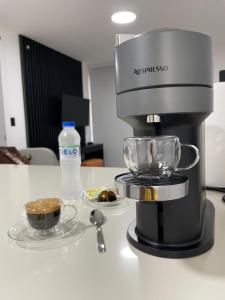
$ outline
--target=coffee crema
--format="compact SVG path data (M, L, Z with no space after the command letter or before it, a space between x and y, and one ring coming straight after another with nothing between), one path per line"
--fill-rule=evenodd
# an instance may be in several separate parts
M53 212L57 210L61 207L61 200L58 198L42 198L44 199L39 199L28 202L25 206L26 210L27 213L32 214L43 214Z

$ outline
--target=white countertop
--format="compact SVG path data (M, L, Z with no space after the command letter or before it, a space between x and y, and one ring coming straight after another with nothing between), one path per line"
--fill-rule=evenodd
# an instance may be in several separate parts
M23 249L9 242L7 235L7 228L19 218L23 204L31 199L49 196L59 195L60 179L60 168L56 167L0 165L0 199L1 203L0 216L0 299L5 300L68 300L72 299L83 300L143 300L147 299L156 300L190 300L225 299L225 205L221 200L221 193L208 192L208 199L212 200L216 209L215 240L214 247L208 252L197 257L184 259L168 259L155 257L141 252L129 245L126 239L126 231L129 224L135 217L135 207L132 200L127 200L127 205L122 209L103 209L104 213L107 217L107 221L103 228L107 251L103 254L98 254L96 246L96 235L95 228L88 228L82 238L77 242L61 248L49 251L36 251ZM102 185L113 185L114 176L124 171L123 169L109 168L82 168L82 178L84 187L90 187ZM88 224L88 218L91 208L83 205L79 209L79 219Z

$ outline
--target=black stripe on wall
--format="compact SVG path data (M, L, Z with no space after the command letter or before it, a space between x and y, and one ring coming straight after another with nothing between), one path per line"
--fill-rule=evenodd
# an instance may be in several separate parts
M28 147L48 147L58 154L58 135L61 130L61 100L62 94L72 95L82 97L82 75L81 62L71 58L24 36L20 35L20 41L21 59L23 82L24 93L27 135Z

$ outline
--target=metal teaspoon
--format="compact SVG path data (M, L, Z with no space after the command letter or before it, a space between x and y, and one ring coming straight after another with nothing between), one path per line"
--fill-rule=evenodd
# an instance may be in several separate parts
M92 210L90 214L90 222L94 225L96 226L97 232L97 243L98 251L101 253L106 252L106 248L102 231L101 226L104 222L105 218L103 214L100 210L96 209L94 210Z

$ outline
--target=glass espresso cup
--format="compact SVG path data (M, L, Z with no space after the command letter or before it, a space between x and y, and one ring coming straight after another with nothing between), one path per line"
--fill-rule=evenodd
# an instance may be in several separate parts
M41 198L43 199L38 199L27 202L24 207L24 211L25 225L29 232L35 236L46 236L54 234L62 228L60 226L64 225L65 219L64 217L65 213L69 215L69 219L67 216L67 221L75 221L76 214L77 212L75 206L71 205L64 205L61 199L57 198Z
M129 137L124 140L124 158L126 165L133 175L139 178L154 179L166 179L170 177L174 172L185 171L195 166L199 159L199 151L197 147L193 145L185 144L180 144L179 138L176 136L158 136L156 137ZM193 162L186 166L179 168L178 167L181 155L181 147L185 147L194 150L195 154L195 158Z

